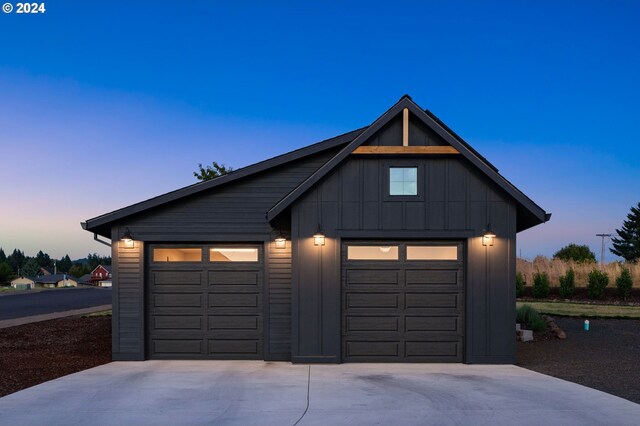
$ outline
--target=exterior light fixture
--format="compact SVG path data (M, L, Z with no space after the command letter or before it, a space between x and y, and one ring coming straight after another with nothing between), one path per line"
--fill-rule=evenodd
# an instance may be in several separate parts
M485 246L493 246L494 244L494 240L496 237L496 233L492 230L491 225L492 224L488 223L483 235L482 241L482 245Z
M133 248L134 244L134 240L129 228L126 228L125 232L121 240L123 241L125 247L129 248Z
M322 232L320 227L318 224L318 228L316 232L313 236L314 241L314 245L319 246L324 246L325 244L325 236Z
M278 232L280 233L275 237L275 247L279 249L283 249L286 248L286 237L282 232Z

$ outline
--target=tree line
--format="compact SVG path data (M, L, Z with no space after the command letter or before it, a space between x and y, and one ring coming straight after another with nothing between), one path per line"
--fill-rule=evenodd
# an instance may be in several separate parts
M88 254L86 258L72 261L68 254L59 259L52 258L46 253L40 251L34 256L26 256L24 252L18 249L14 249L12 253L8 255L0 247L0 284L6 283L18 276L26 276L33 277L41 275L40 268L45 268L49 270L53 273L55 264L55 268L58 273L65 273L78 278L89 273L99 265L111 265L111 256L101 256L95 253Z

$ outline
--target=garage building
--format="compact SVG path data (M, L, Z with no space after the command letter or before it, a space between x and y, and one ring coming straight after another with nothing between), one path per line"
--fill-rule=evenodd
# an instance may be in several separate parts
M512 363L515 359L515 281L516 233L547 221L551 216L499 174L497 169L437 118L406 95L369 126L83 222L83 229L111 240L113 261L113 360L176 359L250 359L301 362L429 362Z

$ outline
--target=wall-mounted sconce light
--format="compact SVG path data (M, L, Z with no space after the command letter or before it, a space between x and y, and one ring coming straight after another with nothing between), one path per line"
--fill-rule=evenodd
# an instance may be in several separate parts
M322 246L325 245L325 236L322 232L320 226L319 224L316 232L313 236L314 241L314 245L318 246Z
M493 246L494 244L494 240L496 237L496 233L492 230L491 225L492 224L488 223L483 235L482 241L482 245L485 246Z
M276 237L275 238L275 247L279 249L283 249L286 248L286 236L280 231Z
M129 228L126 228L125 232L121 240L123 241L125 247L130 248L134 247L134 240Z

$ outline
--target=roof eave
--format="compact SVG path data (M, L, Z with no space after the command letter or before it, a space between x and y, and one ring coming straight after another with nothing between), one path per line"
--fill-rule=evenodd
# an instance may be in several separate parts
M350 142L367 128L363 127L290 152L245 167L216 178L184 187L132 205L93 218L81 223L82 229L110 238L110 231L105 231L104 226L124 218L173 201L208 190L263 171L309 156L325 151Z

